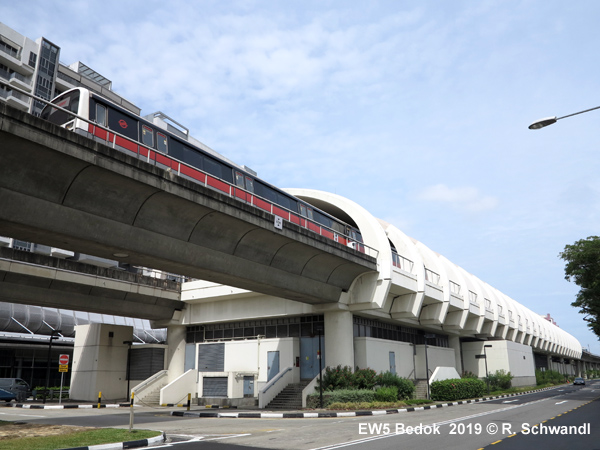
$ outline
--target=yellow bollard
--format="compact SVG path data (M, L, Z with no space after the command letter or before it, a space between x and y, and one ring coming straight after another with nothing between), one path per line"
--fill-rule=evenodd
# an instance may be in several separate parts
M130 415L129 432L131 432L133 427L134 417L134 393L132 390L131 394L130 407Z
M101 407L101 400L102 392L100 391L98 395L98 401L97 408L100 409Z
M187 411L190 411L191 397L191 393L188 393L187 406Z

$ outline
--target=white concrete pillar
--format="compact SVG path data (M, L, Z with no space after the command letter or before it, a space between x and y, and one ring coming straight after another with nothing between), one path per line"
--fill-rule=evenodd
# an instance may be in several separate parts
M454 350L455 362L455 367L457 372L462 376L463 372L462 357L462 352L461 348L460 339L458 336L449 336L449 346Z
M129 345L122 342L131 341L133 337L133 327L108 324L93 324L76 326L70 392L71 398L77 400L96 401L100 391L104 401L113 401L128 398L126 380L127 356Z
M345 366L349 366L353 369L355 368L354 357L353 316L351 312L347 311L332 311L324 313L324 337L326 365L332 367L339 365Z
M167 379L169 383L171 382L184 373L185 359L186 335L186 326L180 325L171 325L167 327L167 343L168 347L167 352L167 358L166 367L168 371L168 375Z

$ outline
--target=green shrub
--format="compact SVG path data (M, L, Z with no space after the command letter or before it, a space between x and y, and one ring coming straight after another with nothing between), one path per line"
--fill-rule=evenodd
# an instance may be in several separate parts
M359 369L358 366L352 377L353 385L356 389L373 389L377 383L377 374L375 370L369 368L363 369Z
M463 371L461 378L473 378L475 379L480 378L472 372L468 371Z
M486 384L482 380L470 378L466 378L462 379L451 379L433 382L430 386L431 392L431 399L437 401L452 401L456 400L481 397L486 391Z
M394 385L389 387L382 387L378 388L375 392L375 400L378 402L394 402L398 400L398 390Z
M484 379L484 381L489 382L490 390L494 391L499 390L506 390L511 388L512 384L512 380L514 377L509 371L508 373L504 370L499 370L494 373L488 375L487 379Z
M538 369L536 371L536 381L537 385L554 384L554 385L559 384L565 383L565 376L561 374L557 371L551 370L547 370L543 371Z
M323 376L323 391L331 391L343 389L349 389L354 387L353 374L351 367L338 365L336 368L327 367ZM317 392L319 389L320 378L317 382Z
M400 377L396 374L392 373L388 371L389 372L380 373L377 378L377 385L384 387L396 387L398 391L398 399L411 399L415 391L415 387L414 383L410 380L405 378Z
M369 403L375 401L375 391L370 390L342 389L344 390L328 391L323 391L323 406L326 407L332 403L354 403L367 402ZM319 407L319 392L307 395L307 407L311 408L315 408Z

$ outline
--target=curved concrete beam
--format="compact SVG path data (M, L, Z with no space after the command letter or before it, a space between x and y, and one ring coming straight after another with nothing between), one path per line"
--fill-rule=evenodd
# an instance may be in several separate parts
M131 156L4 105L0 103L0 234L62 248L238 287L267 294L313 304L338 302L343 291L348 290L356 277L369 272L375 273L377 268L374 258L284 220L283 230L275 229L272 214ZM129 255L121 259L114 254Z

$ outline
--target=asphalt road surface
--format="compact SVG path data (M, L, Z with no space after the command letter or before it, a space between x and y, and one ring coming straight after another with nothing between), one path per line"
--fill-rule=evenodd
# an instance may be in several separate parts
M584 387L567 385L537 393L482 402L391 415L308 419L254 419L175 417L170 415L170 411L182 408L135 408L134 421L135 427L165 431L171 441L157 448L172 448L176 450L232 450L257 449L331 450L342 448L349 450L456 449L516 449L538 447L544 450L563 449L600 449L600 382L593 382ZM0 419L36 423L128 428L129 423L129 408L101 409L33 410L15 408L0 408Z

